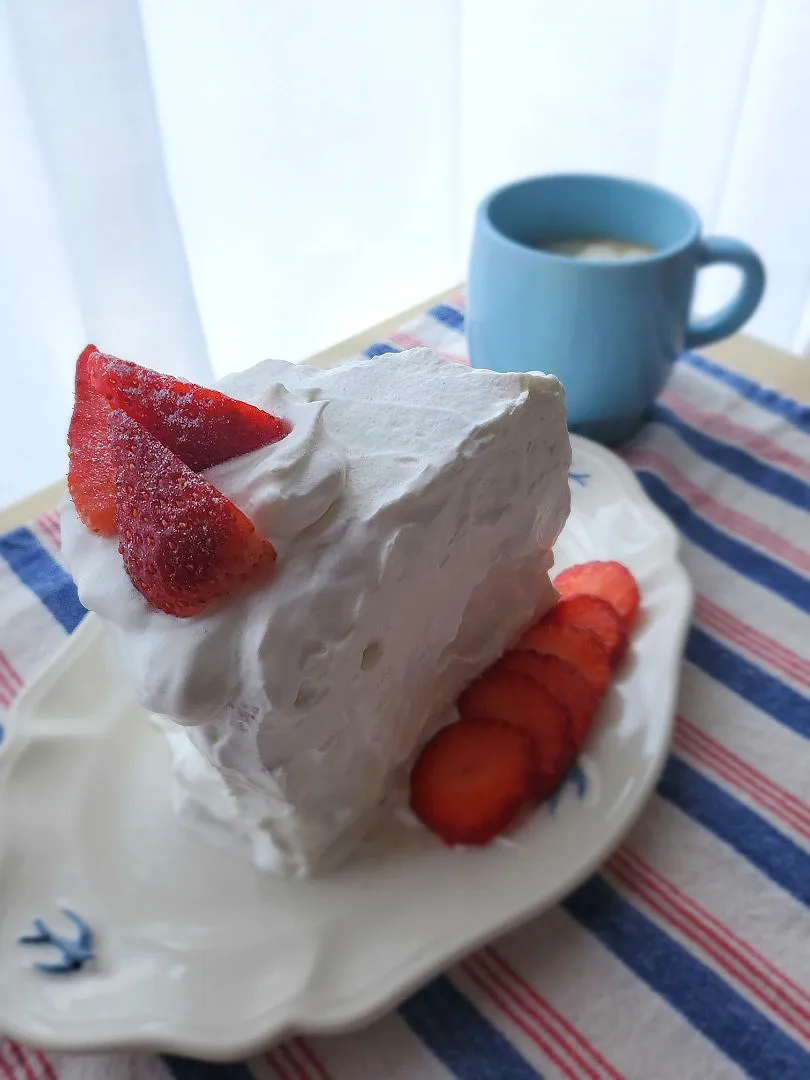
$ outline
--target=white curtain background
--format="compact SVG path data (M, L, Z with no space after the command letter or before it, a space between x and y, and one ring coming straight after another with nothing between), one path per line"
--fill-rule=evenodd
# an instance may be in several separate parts
M577 169L615 172L664 183L696 204L708 232L725 232L753 243L770 273L766 300L747 330L772 344L810 354L810 4L807 0L404 0L239 0L0 0L0 327L0 504L10 501L63 473L74 357L85 343L204 381L271 355L301 358L464 278L474 204L494 184L530 173ZM732 287L721 271L710 271L699 292L702 311L718 305Z

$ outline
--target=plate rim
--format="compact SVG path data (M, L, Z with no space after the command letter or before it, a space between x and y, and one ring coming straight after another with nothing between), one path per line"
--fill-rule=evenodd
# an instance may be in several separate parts
M49 1033L43 1020L26 1027L0 1013L0 1030L7 1036L50 1052L104 1052L133 1050L186 1055L214 1062L227 1062L256 1056L269 1046L297 1034L324 1035L350 1032L373 1022L460 959L550 909L591 875L628 834L644 809L657 784L668 755L674 725L679 681L677 673L692 615L694 588L680 557L680 537L674 525L650 499L630 467L614 453L591 440L571 434L571 447L601 461L659 528L680 601L673 627L674 676L669 680L662 733L645 776L610 837L539 900L522 905L518 913L489 923L428 963L422 961L418 950L348 995L333 995L330 1003L298 993L253 1013L237 1031L217 1033L202 1019L170 1019L159 1034L136 1018L127 1029L125 1020L115 1020L104 1035L85 1024L68 1033ZM72 663L73 654L92 647L94 639L102 634L100 620L90 612L25 687L7 717L7 740L0 753L0 778L11 769L28 740L20 730L38 695Z

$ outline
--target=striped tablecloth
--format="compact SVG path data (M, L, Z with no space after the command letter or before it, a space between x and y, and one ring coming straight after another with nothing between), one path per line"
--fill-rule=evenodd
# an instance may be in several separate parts
M810 410L691 355L679 362L646 430L624 452L650 496L673 520L683 535L683 556L696 587L697 603L686 649L674 747L656 793L628 840L606 865L563 904L438 978L389 1015L356 1034L293 1039L255 1061L226 1067L145 1055L47 1056L6 1040L0 1049L0 1080L249 1080L251 1072L260 1080L522 1080L532 1078L695 1080L749 1076L770 1080L810 1080L810 492ZM59 527L55 512L0 538L0 721L31 675L83 617L72 583L59 562ZM426 344L451 361L466 362L460 296L371 348L368 354Z

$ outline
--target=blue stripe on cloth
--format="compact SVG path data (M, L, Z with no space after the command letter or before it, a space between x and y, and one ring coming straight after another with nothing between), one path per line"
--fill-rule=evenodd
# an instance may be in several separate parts
M810 581L779 562L735 539L705 520L691 508L687 502L674 492L657 476L643 469L637 471L638 477L648 495L674 522L680 530L689 540L752 581L768 589L805 613L810 613Z
M754 811L677 756L671 756L664 769L657 790L659 795L677 807L735 850L771 880L804 904L810 905L810 855Z
M32 591L67 633L72 633L85 615L85 609L79 601L75 584L63 568L45 549L31 530L26 527L20 527L0 537L0 554L20 580Z
M433 318L449 328L456 331L461 332L464 330L464 314L457 309L445 304L438 304L429 310L428 314Z
M693 627L688 636L685 657L701 670L782 724L806 738L810 738L810 699L769 674L714 638L704 630Z
M541 1080L541 1074L531 1067L510 1042L490 1024L446 977L442 976L430 983L399 1007L399 1014L415 1034L444 1066L459 1080Z
M364 354L368 359L381 355L392 353L398 353L400 350L390 343L383 342L379 342L371 345L365 350Z
M810 1055L721 978L637 910L601 877L593 877L565 900L563 906L574 919L588 930L628 968L683 1016L699 1031L740 1067L746 1075L762 1080L806 1080L810 1074Z
M254 1080L253 1074L248 1066L243 1063L228 1063L222 1064L164 1054L163 1059L175 1080Z
M747 452L716 439L688 424L672 410L657 404L652 411L651 418L653 422L662 423L677 433L684 443L702 457L753 486L802 510L810 510L810 486L798 478L753 456Z
M690 366L708 375L736 391L739 395L760 407L785 419L797 427L810 433L810 407L803 405L772 390L764 387L742 375L728 370L702 356L694 354L685 354L681 359Z

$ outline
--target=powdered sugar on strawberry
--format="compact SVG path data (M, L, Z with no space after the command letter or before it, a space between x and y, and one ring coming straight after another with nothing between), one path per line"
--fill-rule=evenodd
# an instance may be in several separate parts
M136 421L117 408L110 413L109 433L116 460L116 521L120 553L129 578L152 607L178 617L196 617L212 603L249 584L256 585L257 574L267 576L275 561L275 550L238 508L203 477L198 475Z
M122 409L194 471L199 471L279 441L290 433L289 421L217 390L193 384L112 356L96 354L94 366L94 389L105 396L112 407Z

